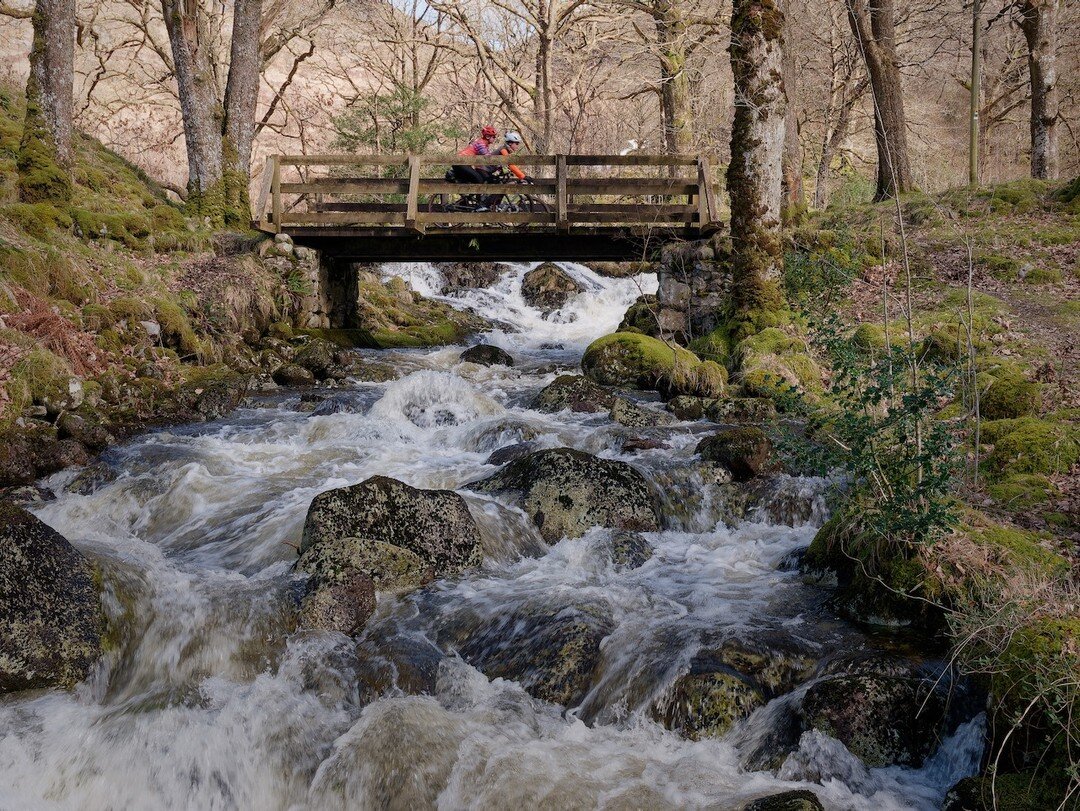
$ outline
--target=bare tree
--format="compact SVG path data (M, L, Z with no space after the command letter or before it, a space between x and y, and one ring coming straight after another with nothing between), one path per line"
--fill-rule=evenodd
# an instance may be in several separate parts
M75 0L37 0L32 17L33 33L29 75L26 87L26 113L18 160L20 198L27 202L47 201L65 203L70 199L72 163Z
M874 104L876 145L878 166L875 199L883 199L910 190L913 186L907 137L907 124L904 105L903 89L896 47L896 17L894 0L845 0L850 24L857 41L868 72Z
M793 222L803 215L806 208L805 196L803 188L802 157L795 89L797 72L796 68L794 48L790 46L793 39L792 16L790 9L793 0L783 0L782 9L785 13L785 44L782 62L782 78L786 100L785 115L785 136L783 153L782 182L783 195L782 218L784 222Z
M1021 0L1017 3L1018 23L1027 41L1031 100L1030 130L1031 134L1031 177L1049 179L1056 177L1058 156L1057 129L1059 118L1059 103L1057 86L1058 0Z
M225 176L226 212L239 212L245 221L249 218L250 204L248 197L252 148L256 129L256 113L263 56L260 49L263 0L235 0L228 75L224 104L224 137L222 145Z
M731 201L732 275L731 294L737 333L751 334L760 328L759 314L781 308L782 298L779 282L782 271L782 254L780 242L783 156L786 102L782 81L784 15L773 0L735 0L732 11L730 56L735 82L735 109L727 183Z

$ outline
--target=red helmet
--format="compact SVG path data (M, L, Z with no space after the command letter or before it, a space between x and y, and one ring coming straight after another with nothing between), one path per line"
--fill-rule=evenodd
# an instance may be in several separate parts
M497 137L497 132L495 128L491 126L484 126L481 131L481 135L485 138L489 138L493 139Z

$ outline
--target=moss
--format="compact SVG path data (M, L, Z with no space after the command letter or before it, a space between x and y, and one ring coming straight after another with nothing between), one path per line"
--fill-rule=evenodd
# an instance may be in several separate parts
M969 523L962 525L959 531L979 546L989 549L999 559L1013 567L1052 578L1067 574L1070 568L1068 560L1040 545L1038 536L1031 532L995 523L982 519L976 527Z
M990 472L998 476L1023 473L1048 475L1055 473L1065 473L1080 460L1080 432L1070 423L1044 420L1032 417L991 421L982 426L981 436L984 441L995 446L985 461Z
M588 347L582 359L582 367L587 377L602 385L653 388L663 384L678 390L696 381L697 368L701 365L700 359L688 350L652 337L636 333L617 332L598 339Z
M161 328L162 341L165 345L176 349L183 355L195 356L201 353L204 347L191 325L187 314L184 309L174 302L162 298L152 300L155 316Z
M730 359L731 351L731 340L726 327L721 325L706 335L697 338L689 343L688 348L704 360L709 360L726 365Z
M15 363L10 372L10 377L5 384L13 406L11 410L19 413L32 403L41 403L58 400L67 394L69 382L72 376L72 369L66 361L41 346L34 346L29 353Z
M1065 787L1041 775L1012 773L993 776L988 775L965 778L950 790L945 800L944 811L1038 811L1042 809L1058 809L1065 798ZM1076 811L1080 806L1077 802L1071 802L1065 806L1065 811Z
M996 371L994 380L980 397L980 412L984 418L990 420L1008 419L1037 414L1041 404L1041 388L1038 383L1027 380L1019 370L1013 367L1003 367Z
M770 328L743 340L736 348L735 357L741 372L740 379L744 396L772 398L780 405L800 395L814 395L823 391L823 381L821 369L809 353L805 342L777 328Z
M1061 270L1056 268L1048 268L1038 267L1028 271L1024 277L1025 283L1034 284L1051 284L1063 282L1063 274Z
M853 344L862 349L880 349L886 346L885 332L884 327L878 324L868 323L863 323L858 326L853 333L851 339Z
M55 229L66 229L72 226L71 217L63 210L50 203L45 202L29 203L23 202L0 206L0 217L5 218L27 234L37 239L48 240L50 236L50 232Z
M54 203L65 206L70 200L72 193L71 173L61 166L58 159L56 145L51 134L43 111L39 105L38 100L42 92L32 72L27 84L27 101L21 142L17 159L19 199L26 203ZM33 45L35 52L44 46L40 34L36 30Z
M1057 495L1058 491L1051 481L1044 476L1028 474L1016 474L991 484L987 488L989 495L1001 505L1010 509L1021 510L1045 503L1053 496Z

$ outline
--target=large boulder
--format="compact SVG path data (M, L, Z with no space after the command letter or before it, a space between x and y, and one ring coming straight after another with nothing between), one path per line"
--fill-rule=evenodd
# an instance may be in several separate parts
M760 428L745 426L723 429L699 442L696 451L703 459L720 465L731 472L733 480L737 482L747 481L768 471L771 465L772 455L772 445L767 435Z
M307 370L318 380L323 380L327 378L332 367L335 363L335 356L337 352L337 347L328 341L316 337L308 340L308 342L298 350L293 360L295 365Z
M545 312L550 312L558 309L565 305L571 297L583 291L582 286L554 263L545 263L525 274L522 283L521 294L526 303Z
M322 583L308 591L301 603L299 621L303 627L352 635L359 631L374 612L376 605L375 586L371 579L356 571L351 571L342 576L339 581Z
M483 493L512 494L516 505L523 509L535 523L546 541L555 542L565 537L579 537L594 526L641 531L659 530L659 515L654 495L642 474L626 463L601 459L577 450L561 448L538 451L514 461L492 476L468 486L472 489Z
M377 542L395 546L415 554L438 577L480 564L482 557L480 533L463 499L452 491L418 489L388 477L376 476L358 484L321 493L313 499L306 518L300 550L302 556L310 550L325 543L334 544L350 538L365 546Z
M68 687L83 679L101 654L104 617L100 600L97 573L93 565L62 536L22 508L0 504L0 692L55 686Z
M714 398L724 396L727 377L726 369L713 361L703 361L685 348L637 332L617 332L595 340L587 349L582 360L582 368L587 377L601 385L659 391L667 398L686 395Z
M460 361L486 366L502 365L510 367L514 365L514 359L508 352L496 346L485 344L479 344L461 352Z
M587 692L600 659L600 644L614 627L610 611L602 605L590 604L559 606L529 603L514 610L486 618L478 627L456 629L460 641L444 638L444 643L454 642L461 657L491 678L500 677L518 682L530 694L543 700L569 707L578 705Z
M609 411L614 403L615 395L582 375L561 375L538 394L532 405L536 410L553 413L568 409L575 412L596 413Z
M490 287L497 282L502 274L504 267L497 262L444 262L435 264L445 280L442 290L443 294L450 293L456 290Z

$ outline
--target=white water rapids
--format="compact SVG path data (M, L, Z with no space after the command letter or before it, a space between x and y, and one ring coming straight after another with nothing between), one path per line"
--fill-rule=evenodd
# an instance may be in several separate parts
M68 490L74 471L46 481L59 497L34 511L86 553L104 562L110 610L120 630L97 674L72 693L48 691L0 697L0 809L358 809L377 808L578 809L736 808L750 798L794 788L811 788L829 809L929 809L939 807L947 787L976 770L981 748L980 720L963 724L922 768L867 769L838 742L807 732L779 772L746 770L743 748L768 718L767 706L720 740L689 741L655 723L646 706L681 673L708 634L750 634L781 627L815 644L839 633L862 645L857 631L821 622L821 595L781 562L810 540L823 519L822 480L783 478L764 506L731 528L721 520L724 503L690 480L679 490L672 470L690 457L705 423L663 429L668 448L622 453L629 432L603 415L544 414L528 409L532 396L559 371L575 367L587 342L614 329L629 303L657 285L654 277L612 281L567 264L585 291L548 318L524 303L519 290L527 266L513 265L496 286L447 298L507 326L486 337L516 357L514 369L458 363L461 348L383 353L404 375L390 384L356 384L342 394L346 410L319 416L298 411L295 394L269 398L218 423L152 433L105 454L121 477L84 496ZM400 598L384 594L359 646L341 636L296 631L290 606L301 582L290 572L308 504L318 492L384 474L421 487L454 488L497 469L485 461L493 450L525 440L542 447L568 446L633 463L652 481L673 483L662 499L666 529L649 535L656 554L637 570L614 567L604 553L605 530L546 547L519 513L487 498L465 493L485 535L486 562L480 570ZM581 705L569 711L530 697L516 682L485 677L439 642L439 634L470 619L483 624L536 600L558 607L594 602L611 612L614 629L602 644L599 674ZM439 272L429 265L385 266L426 295L439 296ZM427 678L431 688L418 695L397 686Z

